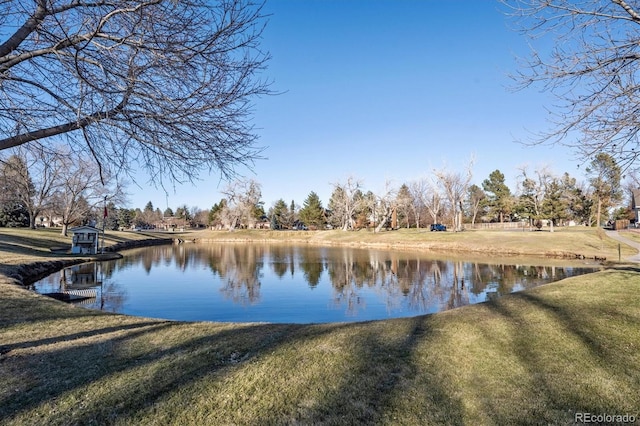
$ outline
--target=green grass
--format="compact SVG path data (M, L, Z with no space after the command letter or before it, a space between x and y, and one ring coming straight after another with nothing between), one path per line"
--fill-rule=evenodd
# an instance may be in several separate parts
M640 271L634 267L622 267L569 279L486 303L428 316L362 323L307 325L188 323L122 316L81 309L33 294L0 278L0 424L14 425L35 424L222 424L256 425L307 424L572 424L576 411L598 414L631 414L640 417ZM0 264L13 255L0 248ZM458 238L432 235L428 238Z

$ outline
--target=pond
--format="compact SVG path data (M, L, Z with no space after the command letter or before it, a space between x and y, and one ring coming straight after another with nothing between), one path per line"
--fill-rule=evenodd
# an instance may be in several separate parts
M198 244L188 243L130 250L123 253L124 258L113 261L82 264L67 268L33 284L31 288L40 293L67 293L86 297L77 303L85 307L137 316L192 321L314 323L373 320L422 315L482 302L506 294L599 269L597 264L511 258L475 260L423 253L336 247L320 247L277 244Z

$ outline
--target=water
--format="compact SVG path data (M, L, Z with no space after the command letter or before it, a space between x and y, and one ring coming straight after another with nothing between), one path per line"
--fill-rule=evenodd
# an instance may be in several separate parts
M475 260L438 257L423 253L332 247L227 243L223 244L189 244L158 246L126 251L122 260L77 265L58 272L32 285L33 289L41 293L89 289L95 296L80 302L84 307L139 316L177 320L202 321L304 323L361 321L413 316L437 312L479 302L568 277L594 271L598 266L556 261L536 260L537 266L529 259Z

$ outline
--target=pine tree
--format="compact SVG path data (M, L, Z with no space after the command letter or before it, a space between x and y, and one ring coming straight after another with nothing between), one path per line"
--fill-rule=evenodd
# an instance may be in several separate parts
M487 195L487 206L490 208L491 212L499 218L501 224L504 220L511 212L512 202L512 196L508 187L505 183L505 175L498 170L494 170L489 176L489 178L483 181L482 186Z
M290 216L288 208L284 200L280 199L269 209L269 214L271 222L271 229L281 229L285 227L289 227L291 225L289 219Z
M622 194L620 186L621 174L621 170L613 157L606 153L599 153L591 163L587 169L587 173L590 177L589 182L594 189L593 194L596 207L596 218L597 226L600 226L602 217L607 215L608 209L616 203L620 201Z
M544 200L542 204L542 212L545 217L551 220L553 224L557 225L562 221L568 218L568 201L564 195L564 190L559 179L554 178L549 184L547 188Z
M300 220L305 224L316 229L322 228L325 222L324 210L317 194L312 191L304 202L302 208L299 213Z

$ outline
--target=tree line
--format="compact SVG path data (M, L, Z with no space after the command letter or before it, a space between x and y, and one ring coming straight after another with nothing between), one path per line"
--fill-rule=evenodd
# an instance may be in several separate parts
M53 2L6 0L0 6L0 152L15 151L1 162L0 226L37 225L45 213L59 217L64 233L70 224L101 219L100 204L114 210L108 220L113 227L148 226L169 215L156 209L127 211L122 206L123 191L117 176L145 169L153 183L193 181L201 170L218 170L226 179L235 177L234 167L250 164L261 155L257 134L251 124L252 100L271 93L270 82L259 77L270 57L259 45L267 20L260 4L242 0L149 2L130 0L90 3L67 0ZM639 146L636 67L638 38L635 26L640 19L637 5L626 1L502 0L507 15L522 34L530 39L531 54L514 76L519 88L535 87L555 94L553 130L540 134L534 143L568 144L590 164L587 181L578 182L568 174L556 176L544 169L522 171L516 188L509 189L498 169L479 185L470 185L471 173L437 170L429 177L395 187L389 184L378 195L366 190L355 177L335 184L326 208L312 192L301 207L278 200L265 215L258 182L241 180L230 185L224 198L206 214L182 208L183 215L171 215L182 223L233 228L258 226L268 219L271 228L332 227L348 230L368 226L378 231L389 226L423 227L430 222L447 222L455 230L475 221L550 221L555 224L570 220L590 225L630 213L625 209L609 210L621 200L620 169L637 170ZM634 178L628 176L627 185L638 186Z
M45 150L40 147L23 147L11 149L7 156L0 156L0 227L19 227L60 226L62 235L67 235L67 231L70 226L90 224L112 230L154 227L165 218L173 219L167 226L191 227L207 225L209 212L183 205L176 208L175 212L169 208L163 211L154 208L150 201L143 209L123 207L126 202L126 184L109 173L100 172L96 163L86 156L72 153L62 146L53 151Z
M435 223L445 223L455 231L464 229L465 224L475 225L480 222L525 222L531 226L541 227L543 223L563 225L571 222L588 226L598 226L609 220L634 218L630 203L622 207L623 196L640 187L636 175L628 176L623 188L622 170L610 154L600 153L592 159L586 170L586 180L581 182L567 173L555 175L546 166L531 170L527 167L520 167L516 188L512 190L506 183L504 174L499 170L493 171L480 185L472 184L472 163L462 172L444 169L433 170L430 176L404 183L397 187L388 182L382 192L376 193L365 189L362 181L351 176L342 182L332 183L333 191L325 206L315 192L311 191L301 206L292 201L288 203L282 198L276 201L265 214L259 183L253 180L231 182L223 192L226 196L210 210L209 225L219 229L252 228L268 222L270 229L323 229L327 228L347 230L370 228L378 232L385 228L423 228Z
M50 225L54 216L64 235L70 225L95 224L106 229L211 227L217 229L255 228L286 229L335 229L350 230L370 228L378 232L386 228L424 228L433 223L444 223L455 231L462 230L467 223L473 226L477 223L522 221L538 226L545 221L554 225L562 225L571 221L589 226L620 218L633 218L630 206L620 206L625 192L622 185L622 171L611 155L599 153L587 167L585 181L581 182L567 173L556 175L545 166L532 170L527 167L520 167L516 188L510 189L501 170L495 170L478 185L472 183L472 162L461 172L444 169L434 170L428 176L395 186L388 181L383 191L376 193L366 190L362 181L354 177L332 184L333 190L325 206L315 191L311 191L301 205L281 199L265 210L260 183L252 179L230 181L222 191L223 198L208 210L182 205L173 210L155 208L150 200L143 208L125 208L125 185L113 176L98 171L95 162L81 155L74 156L62 147L53 152L20 147L10 151L10 155L0 158L0 226L31 226ZM625 182L628 190L639 188L637 179L633 175Z

